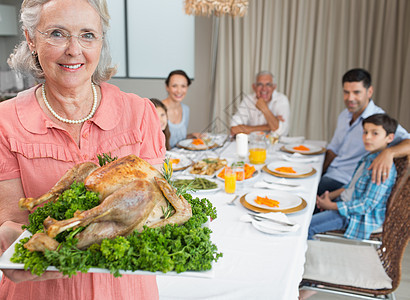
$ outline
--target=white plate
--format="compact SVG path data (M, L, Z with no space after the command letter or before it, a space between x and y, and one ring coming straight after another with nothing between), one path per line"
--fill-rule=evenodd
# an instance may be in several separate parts
M219 191L223 187L221 182L218 181L214 179L208 178L204 178L217 184L217 187L213 189L200 189L195 191L195 193L207 193ZM196 176L192 175L183 175L181 176L177 176L172 180L181 179L195 179Z
M303 144L290 144L284 145L284 148L289 151L297 153L306 154L316 153L317 152L322 150L322 147L314 145L307 144ZM296 150L295 151L294 147L302 146L301 145L306 147L310 149L308 151Z
M312 166L307 165L288 162L274 161L276 162L268 163L267 168L271 171L280 174L287 175L298 176L307 174L313 171L313 170ZM281 167L290 167L297 173L289 173L277 171L276 169Z
M225 165L224 165L218 169L214 171L214 173L210 175L194 174L190 172L193 170L194 164L201 161L205 159L211 159L216 157L208 157L206 158L205 158L193 163L193 166L192 166L184 171L185 175L192 176L201 177L209 179L213 178L216 174L217 174L223 169Z
M255 170L255 172L253 173L251 178L246 179L245 178L243 182L249 182L258 177L260 173L260 171L259 170ZM225 181L224 178L222 178L218 176L217 175L221 172L223 171L221 170L219 170L216 174L216 178L224 182Z
M193 162L193 161L184 155L183 155L176 153L167 151L165 155L166 158L173 159L179 159L179 162L177 163L172 163L173 171L179 171L184 169L190 166Z
M221 145L218 144L213 141L212 141L206 145L207 144L200 145L196 145L192 143L193 141L193 139L184 139L186 140L179 141L177 145L178 146L191 150L206 150L210 148L220 147Z
M120 271L121 274L132 275L151 275L174 276L201 277L211 278L215 276L212 268L211 270L207 271L200 271L196 272L194 271L190 271L179 273L173 271L165 273L159 271L155 272L143 271ZM0 269L24 269L24 264L11 262L10 259L14 253L15 249L15 244L19 242L23 238L31 236L31 234L29 231L25 230L19 237L3 254L0 258ZM109 273L109 270L105 269L97 268L90 268L87 273ZM58 271L58 269L52 266L47 268L47 271Z
M251 192L245 195L245 201L251 205L257 207L274 211L279 210L290 209L298 206L302 203L302 199L296 195L282 191L275 191L265 191ZM255 202L257 196L263 197L267 197L270 199L279 201L279 207L271 207L264 205L259 204Z

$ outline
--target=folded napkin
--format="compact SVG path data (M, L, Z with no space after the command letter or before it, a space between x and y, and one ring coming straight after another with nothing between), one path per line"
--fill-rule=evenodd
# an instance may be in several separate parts
M281 154L280 154L279 158L286 160L286 161L303 163L314 162L319 162L319 158L318 157L310 156L303 155L299 153L295 153L291 155Z
M266 233L273 234L282 234L292 232L296 232L300 227L300 225L289 220L287 216L283 213L279 212L269 212L271 213L258 214L254 214L263 219L257 220L248 215L244 215L239 219L244 222L249 222L258 230ZM293 226L284 225L279 223L274 222L275 220L287 223Z
M305 139L305 137L303 136L293 137L281 136L279 139L279 143L286 144L291 144L295 143L295 144L299 143L303 143Z
M301 185L296 183L292 182L291 181L284 178L281 178L279 179L275 177L271 176L269 177L264 178L264 182L265 180L267 183L279 185L289 186L295 188L301 187Z
M262 182L264 181L258 181L252 186L255 188L264 188L276 190L282 190L287 191L296 189L301 187L300 185L296 186L292 186L282 185L277 183L271 182L273 183Z

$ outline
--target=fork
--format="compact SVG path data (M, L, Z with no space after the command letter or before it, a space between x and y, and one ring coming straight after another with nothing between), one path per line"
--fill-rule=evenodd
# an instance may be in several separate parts
M260 216L254 214L248 213L252 218L258 221L269 221L283 225L288 226L293 226L296 224L292 224L282 221L269 218L267 218Z
M268 179L262 179L266 182L270 184L283 185L283 186L294 187L300 187L300 185L298 184L290 184L285 181L275 181L275 182L267 180Z
M233 198L234 199L226 203L229 205L234 205L236 200L238 199L239 195L237 195Z

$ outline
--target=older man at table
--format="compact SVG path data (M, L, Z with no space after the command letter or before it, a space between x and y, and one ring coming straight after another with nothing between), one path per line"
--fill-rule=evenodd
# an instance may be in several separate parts
M276 91L277 86L273 74L267 71L261 71L256 76L256 80L252 87L255 93L251 95L246 95L240 104L236 113L232 118L231 123L231 134L235 135L239 133L244 133L248 134L255 131L273 131L280 135L287 135L289 130L289 118L290 112L289 101L285 94Z
M334 135L327 149L323 166L323 175L320 181L317 194L321 195L326 191L330 192L339 188L348 183L359 160L367 153L362 142L362 132L363 134L362 120L376 113L384 113L384 110L376 105L371 98L373 93L373 87L371 81L371 76L369 72L363 69L352 69L345 73L342 79L344 98L346 109L342 111L338 118L337 125ZM399 125L396 131L394 141L376 157L369 168L372 170L372 181L378 184L387 179L393 162L393 158L400 157L410 154L410 135L403 127Z

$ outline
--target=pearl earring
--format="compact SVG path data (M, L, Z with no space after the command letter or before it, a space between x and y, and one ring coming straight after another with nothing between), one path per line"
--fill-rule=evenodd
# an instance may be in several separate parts
M31 53L31 54L33 57L37 56L36 50L35 52L34 49Z

